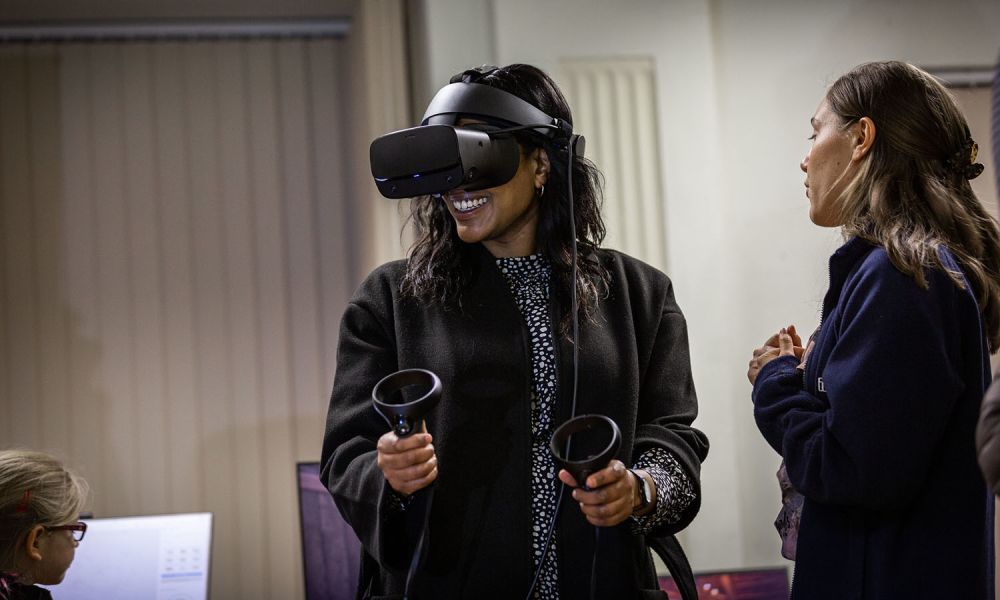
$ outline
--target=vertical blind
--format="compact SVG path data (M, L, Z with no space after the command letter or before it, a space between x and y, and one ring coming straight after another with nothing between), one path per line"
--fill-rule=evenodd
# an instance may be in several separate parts
M334 363L339 314L360 278L357 229L346 189L344 90L351 82L340 39L66 44L7 44L0 46L0 447L29 447L55 452L91 482L95 517L209 510L214 513L213 598L301 598L295 461L318 459Z

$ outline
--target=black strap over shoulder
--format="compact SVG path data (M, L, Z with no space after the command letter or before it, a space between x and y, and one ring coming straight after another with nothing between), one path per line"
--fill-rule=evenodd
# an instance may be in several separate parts
M682 600L698 600L698 594L693 572L686 556L676 537L672 535L658 537L646 537L647 544L661 559L667 567L681 595Z

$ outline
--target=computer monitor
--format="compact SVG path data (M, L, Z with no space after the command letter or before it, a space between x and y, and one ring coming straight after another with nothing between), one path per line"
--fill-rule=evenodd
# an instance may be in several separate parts
M319 463L306 462L297 464L302 549L306 596L306 600L353 600L356 594L360 564L360 543L350 526L343 520L329 492L319 479Z
M211 543L212 513L191 513L185 514L89 519L84 519L88 527L84 538L77 547L75 558L62 583L48 588L58 600L90 600L114 598L139 598L161 600L204 600L208 598Z
M782 567L768 568L695 573L699 600L787 600L790 594L787 568ZM669 576L660 576L660 588L667 592L670 600L680 599L679 591Z

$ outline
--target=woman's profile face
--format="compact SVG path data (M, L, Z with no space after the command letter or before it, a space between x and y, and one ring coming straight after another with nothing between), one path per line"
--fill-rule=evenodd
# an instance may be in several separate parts
M800 164L801 170L806 173L806 194L810 203L810 219L817 225L827 227L836 227L843 224L841 195L857 168L851 158L854 149L851 127L845 128L841 118L831 110L828 101L824 98L811 120L813 134L810 138L812 144L808 153Z
M516 256L525 256L535 252L538 217L538 200L536 196L536 187L541 186L547 176L548 161L543 150L536 150L526 153L522 152L518 168L513 178L505 184L496 187L475 191L453 190L441 196L455 221L459 238L466 243L482 243L495 257ZM458 126L468 125L474 121L460 120Z

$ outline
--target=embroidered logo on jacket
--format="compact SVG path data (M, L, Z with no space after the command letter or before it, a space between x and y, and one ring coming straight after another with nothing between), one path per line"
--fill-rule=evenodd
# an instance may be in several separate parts
M825 393L826 391L823 379L822 377L818 377L817 380L817 390L820 392Z

